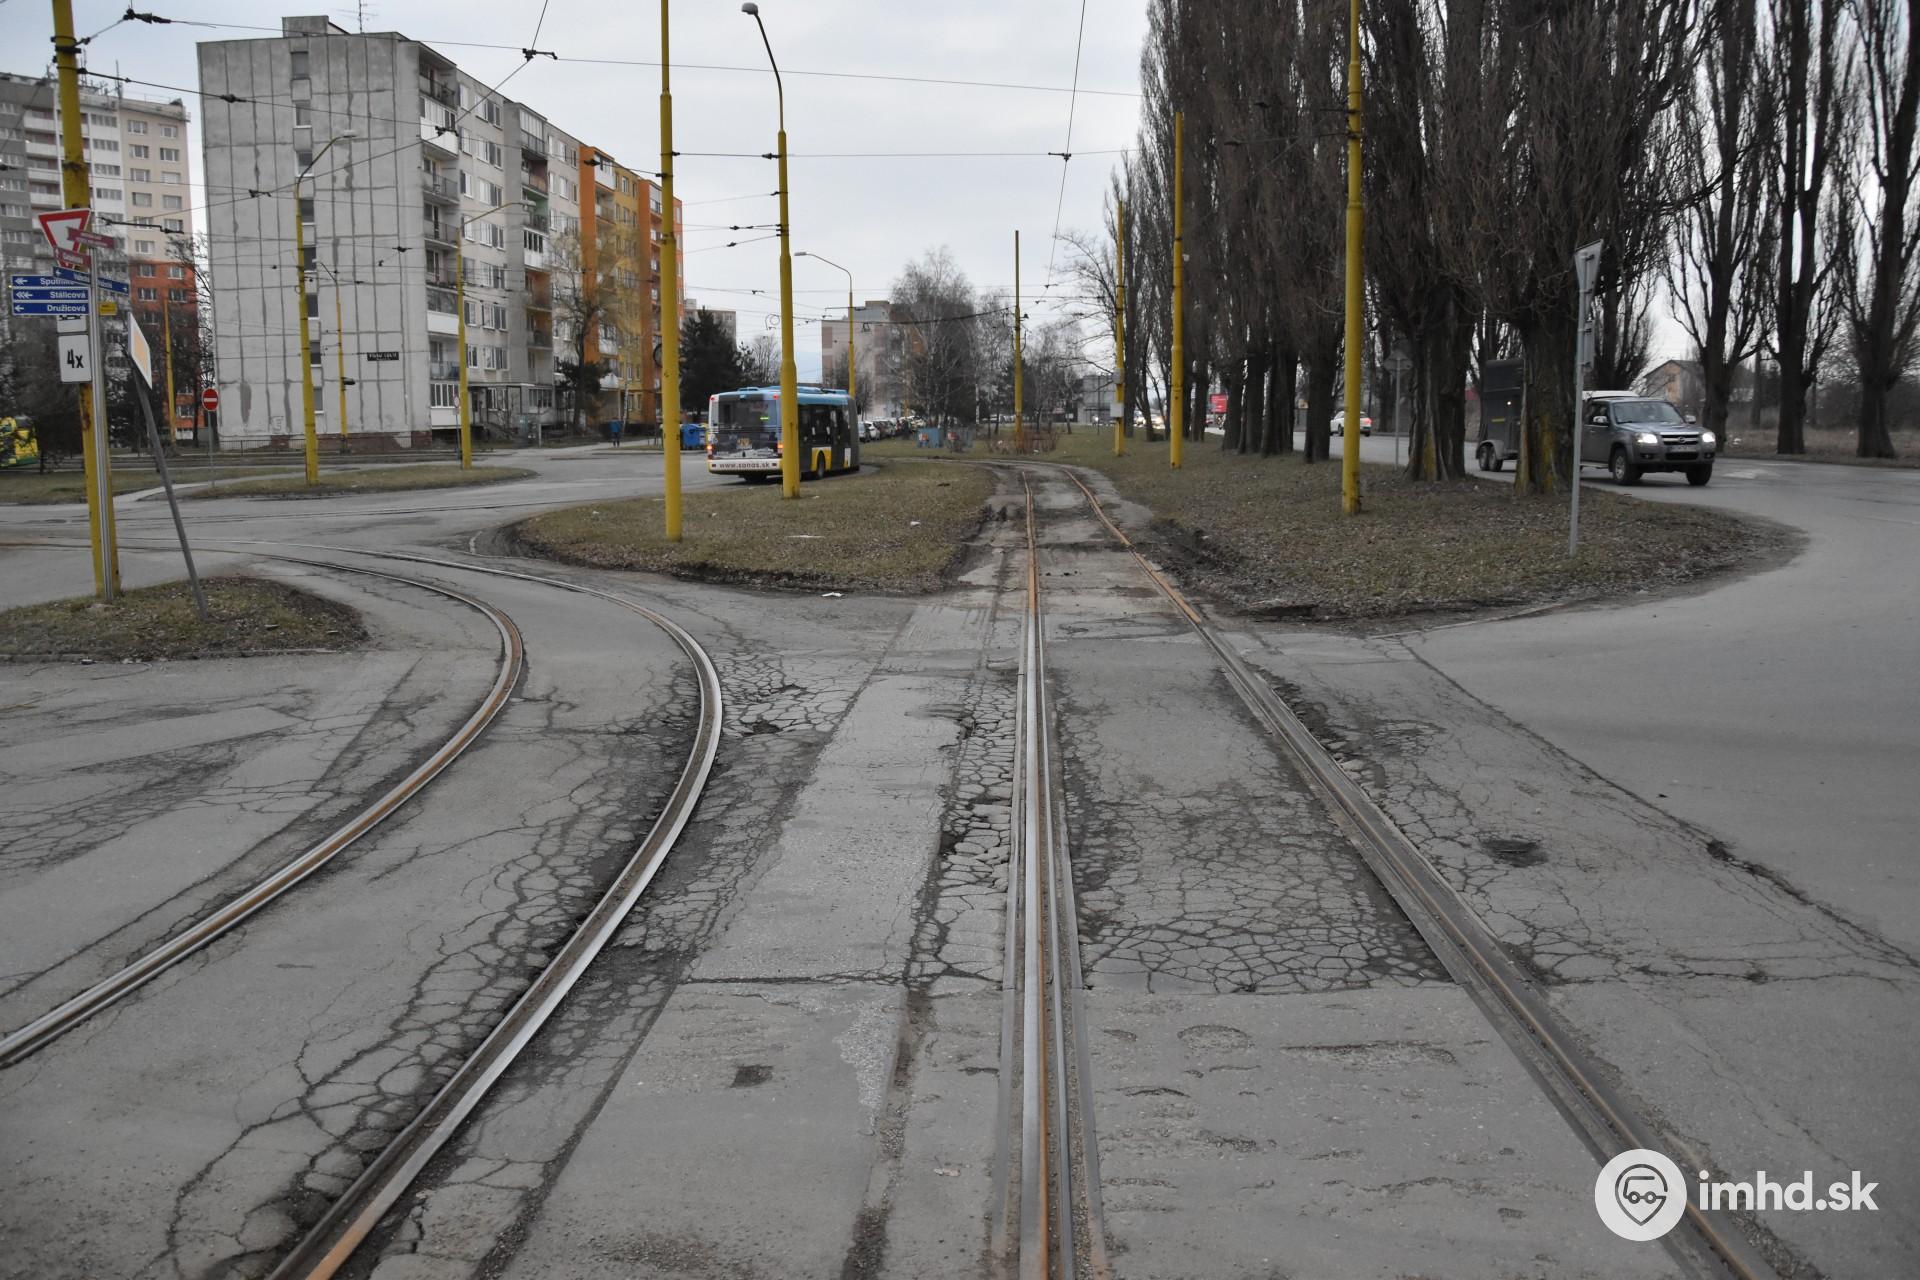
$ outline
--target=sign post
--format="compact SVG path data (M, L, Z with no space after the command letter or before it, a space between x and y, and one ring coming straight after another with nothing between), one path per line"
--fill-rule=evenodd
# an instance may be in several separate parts
M1571 504L1568 555L1573 558L1578 552L1582 446L1586 425L1583 419L1584 381L1585 369L1593 360L1591 297L1604 245L1603 241L1595 241L1575 251L1574 260L1578 283L1576 356L1572 426L1570 441Z
M144 417L157 471L162 482L183 556L197 613L202 623L208 620L207 607L171 480L165 452L151 408L151 396L154 386L151 363L151 351L137 318L130 313L128 317L128 339L130 363L146 386L144 391L131 375L129 389L140 405Z

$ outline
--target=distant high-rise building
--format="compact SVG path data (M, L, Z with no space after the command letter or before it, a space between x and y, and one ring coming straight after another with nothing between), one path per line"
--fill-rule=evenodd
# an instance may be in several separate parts
M166 326L190 336L199 325L190 222L191 165L186 139L188 113L182 101L145 99L83 76L80 97L84 154L88 162L93 231L116 241L115 249L94 251L102 273L129 283L132 306L158 352ZM56 77L0 73L0 242L8 267L52 269L51 251L33 216L65 207L61 169L63 152ZM189 430L193 427L192 386L178 386L173 426ZM107 319L110 370L118 370L122 343L120 322Z
M851 319L826 317L820 320L822 380L837 381L846 359L848 336L851 327L855 357L855 388L869 416L898 416L900 394L898 372L901 335L892 321L892 309L889 300L869 300L854 309Z

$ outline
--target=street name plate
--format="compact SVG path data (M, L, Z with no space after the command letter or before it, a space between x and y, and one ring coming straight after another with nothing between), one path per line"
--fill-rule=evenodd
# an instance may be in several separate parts
M84 302L64 302L16 301L11 304L11 314L18 316L85 316L89 314L89 306Z
M365 357L368 362L394 362L399 360L399 351L372 351L366 353Z

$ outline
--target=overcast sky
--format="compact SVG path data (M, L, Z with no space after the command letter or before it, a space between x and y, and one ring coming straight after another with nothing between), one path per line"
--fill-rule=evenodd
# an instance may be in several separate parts
M1053 228L1098 228L1108 174L1134 140L1146 0L760 0L761 15L785 76L794 249L821 253L851 268L860 299L885 297L905 262L944 244L978 288L1012 288L1014 231L1023 231L1022 284L1030 315L1043 316ZM776 221L774 164L757 156L775 148L776 98L759 34L736 0L681 0L672 7L677 194L684 207L686 292L708 306L738 310L742 340L763 328L778 306L778 242L720 246L769 233L724 228ZM512 74L500 90L638 171L658 167L658 69L585 60L659 62L658 6L549 0L543 20L539 0L378 0L367 5L367 31L393 31L430 43L488 84ZM261 3L257 0L146 0L141 9L178 20L169 27L120 22L125 0L75 0L90 69L195 89L195 42L277 32L280 14L322 12L351 31L359 24L354 7ZM10 71L43 72L52 28L47 0L0 0L0 40ZM844 309L845 276L798 258L794 280L799 315ZM818 332L802 322L795 339L803 374L817 366ZM1003 156L808 158L849 153L1004 152ZM914 78L992 82L1021 88L911 82ZM1066 165L1045 153L1067 150L1070 111L1074 159ZM1069 93L1084 12L1077 95ZM152 86L128 85L130 95L173 96ZM195 126L192 138L196 185L202 160ZM521 57L529 44L562 60ZM704 156L699 152L747 152L752 158ZM1052 264L1057 295L1064 255Z

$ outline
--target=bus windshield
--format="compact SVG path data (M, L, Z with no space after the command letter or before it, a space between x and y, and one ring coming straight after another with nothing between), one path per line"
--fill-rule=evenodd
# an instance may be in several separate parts
M720 396L715 403L711 430L715 448L726 451L772 447L779 437L779 404L777 400L756 398L746 399Z

